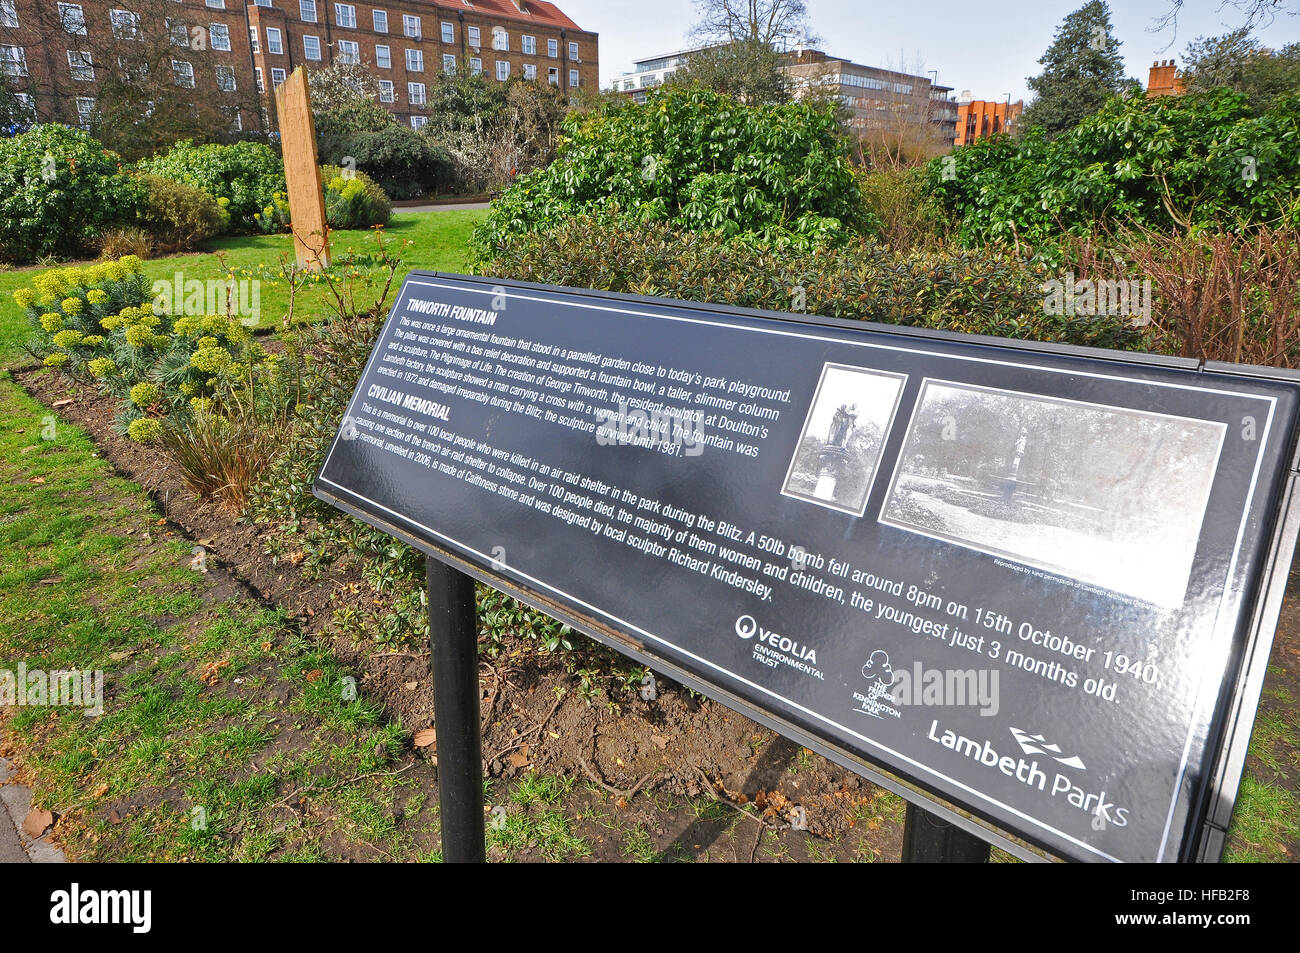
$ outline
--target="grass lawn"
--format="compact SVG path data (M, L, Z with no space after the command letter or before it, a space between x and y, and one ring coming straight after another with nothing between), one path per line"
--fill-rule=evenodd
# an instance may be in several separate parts
M423 213L395 213L385 231L394 243L414 242L401 250L404 266L399 278L409 269L463 272L467 267L467 244L472 228L487 215L482 209L462 209ZM224 256L227 267L237 269L277 269L282 257L293 261L292 238L286 234L222 238L211 242L207 251L170 256L146 261L144 271L150 281L173 280L179 271L183 280L196 279L204 281L221 277L223 272L218 256ZM45 269L33 267L0 272L0 364L16 360L28 332L27 320L11 299L14 291L30 284L33 277ZM288 294L283 282L263 281L260 295L261 325L270 327L282 319L288 308ZM350 250L361 256L374 249L374 234L368 230L339 230L332 233L332 245L336 259ZM295 315L320 315L325 294L323 287L312 287L295 302Z

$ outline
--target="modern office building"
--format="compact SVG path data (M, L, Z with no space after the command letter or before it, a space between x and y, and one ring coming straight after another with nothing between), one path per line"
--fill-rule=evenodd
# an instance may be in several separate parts
M1023 101L991 101L964 99L957 103L956 145L963 145L1004 132L1013 132L1024 108Z
M370 66L379 79L383 105L413 127L421 126L428 87L440 73L466 66L503 82L513 77L549 82L567 90L598 87L598 35L582 29L553 3L542 0L399 0L362 3L327 0L81 0L76 4L44 0L0 0L0 74L39 120L80 124L93 112L96 92L108 70L128 68L132 55L143 49L142 35L170 35L169 69L176 85L194 89L196 97L230 97L232 126L242 129L258 128L263 121L252 97L238 95L256 89L264 106L271 106L271 89L297 66L320 67L355 61Z

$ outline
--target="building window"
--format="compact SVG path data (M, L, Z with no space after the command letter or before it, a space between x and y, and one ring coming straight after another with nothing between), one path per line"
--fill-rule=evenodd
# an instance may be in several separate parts
M225 9L225 0L205 0L206 7L217 9Z
M554 38L548 38L547 43L547 55L552 58L558 58L558 40Z
M375 49L376 67L386 69L391 68L391 60L390 47L387 45L376 45Z
M250 44L252 53L256 54L260 52L260 46L258 33L256 27L249 27L250 39ZM177 45L188 45L188 42L177 42L174 37L173 42ZM185 26L178 24L181 33L185 33Z
M492 31L493 44L492 45L494 50L505 51L509 51L509 34L504 28L498 27L494 27Z
M337 3L335 5L335 14L337 26L351 28L356 28L356 9L354 5Z
M355 41L339 40L337 42L339 54L339 63L360 64L360 54L359 43Z
M471 26L467 28L467 39L469 46L477 49L481 47L481 32L479 27Z
M165 28L169 36L170 42L172 46L183 47L188 47L189 43L189 37L187 29L184 23L175 21L170 18L165 18Z
M280 29L268 27L266 30L267 40L267 52L270 54L283 54L283 49L282 34Z
M508 79L510 74L510 62L499 60L496 63L496 78L500 81L504 81Z
M559 72L559 67L548 67L548 82L553 85L558 86L560 85Z
M403 15L403 32L406 37L420 38L422 36L420 17L412 15Z
M171 63L175 85L180 87L191 88L195 87L194 73L192 63L186 61L172 60Z
M61 27L65 33L72 35L88 35L82 6L78 4L58 3L58 10Z
M239 132L243 130L242 119L241 113L236 108L231 126L232 131Z
M304 55L305 59L313 61L319 61L321 57L320 37L313 35L303 35L303 41Z
M83 97L75 97L75 105L80 121L83 126L88 125L94 111L95 101L94 97Z
M231 44L228 25L222 24L210 24L209 29L209 36L212 50L221 51L231 51Z
M16 7L15 0L0 0L0 26L15 28L19 26L19 22Z
M218 65L215 70L217 85L220 90L226 92L232 92L236 91L236 78L234 68L230 66Z
M419 115L414 115L410 117L410 124L412 129L417 130L424 128L427 124L427 117Z
M568 47L568 55L570 60L576 61L580 62L579 51L579 46L577 42L569 42Z
M536 40L535 36L527 35L521 35L521 52L527 55L536 55Z
M36 121L37 117L34 98L31 94L25 93L15 93L15 98L19 107L18 111L21 116L31 121Z
M79 81L93 81L95 77L93 64L90 52L80 51L67 51L67 58L72 78ZM21 75L26 75L24 61L24 71Z
M255 67L255 83L258 93L264 94L266 91L263 71L261 67Z
M441 41L448 44L454 43L454 25L450 22L442 21L440 25L441 29Z
M576 69L569 69L569 87L579 87L579 71Z
M483 71L482 59L477 57L469 59L471 74L475 76L481 75Z
M18 46L8 45L0 45L0 74L11 77L24 77L28 75L28 71L24 49ZM71 64L72 53L69 51L69 60Z
M456 57L451 54L443 54L442 60L443 62L443 71L445 74L452 75L456 73Z
M300 19L306 22L313 23L317 22L317 15L316 0L299 0L300 14Z
M424 68L423 63L423 51L412 49L405 49L405 57L406 69L410 72L422 72Z
M273 86L279 86L286 80L286 70L283 68L271 68L271 75Z
M379 99L381 103L388 103L390 104L395 102L394 83L390 80L381 80L379 83Z
M411 105L424 105L426 101L425 90L425 84L416 82L408 82L408 100Z
M380 33L388 33L388 26L387 13L383 10L376 9L372 11L372 22L374 31Z
M255 5L270 8L273 6L271 0L254 0Z
M138 39L140 35L140 19L138 14L125 10L115 9L110 11L111 30L114 39L131 40Z
M529 63L523 65L523 78L526 80L536 80L537 76L537 65Z

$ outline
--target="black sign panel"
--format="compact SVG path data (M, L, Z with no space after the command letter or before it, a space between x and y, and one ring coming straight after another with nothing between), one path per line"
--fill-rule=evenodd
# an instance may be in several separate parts
M917 801L926 794L1068 859L1162 861L1195 859L1229 815L1269 644L1295 527L1287 524L1300 389L1295 380L1182 361L898 329L415 272L405 282L315 484L318 495L663 668L852 765L879 767Z

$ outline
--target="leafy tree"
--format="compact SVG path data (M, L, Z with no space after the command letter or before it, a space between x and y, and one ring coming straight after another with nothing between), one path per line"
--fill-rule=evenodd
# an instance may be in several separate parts
M397 125L396 120L379 102L378 78L363 64L337 63L325 68L310 70L308 75L313 117L318 143L318 150L324 155L333 155L338 152L340 143L347 138L362 133L383 131Z
M1291 44L1277 51L1263 47L1251 34L1250 27L1243 27L1223 35L1209 38L1201 37L1189 44L1185 56L1185 82L1187 90L1203 92L1219 87L1226 87L1245 94L1253 107L1265 111L1281 96L1300 93L1300 43Z
M1057 31L1053 42L1039 62L1044 68L1040 74L1027 80L1028 85L1036 94L1036 99L1023 113L1021 128L1040 128L1050 137L1076 126L1084 118L1097 112L1110 96L1140 87L1136 80L1125 78L1123 60L1119 52L1120 42L1114 37L1108 4L1100 0L1092 0L1066 17Z
M738 99L750 105L787 102L791 97L791 83L781 67L780 54L770 45L759 40L744 38L720 45L706 47L689 55L685 66L677 71L671 82L684 86L697 84Z

